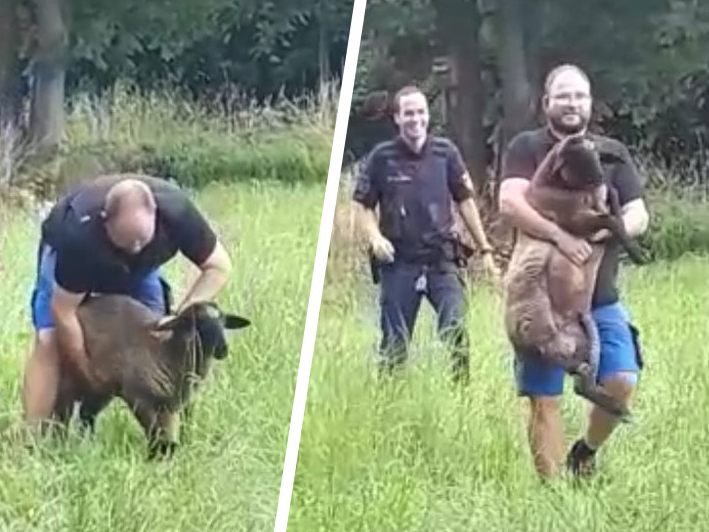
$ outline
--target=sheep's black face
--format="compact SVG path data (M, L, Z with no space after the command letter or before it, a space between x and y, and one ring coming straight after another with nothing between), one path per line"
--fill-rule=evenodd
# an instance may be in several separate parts
M201 303L194 306L194 313L196 329L202 349L203 353L206 357L213 357L219 360L226 358L228 354L228 346L225 335L225 329L236 329L248 326L250 322L244 318L224 313L213 303Z
M599 186L603 183L603 170L598 152L590 141L579 139L575 139L567 144L560 154L561 162L561 172L563 180L567 187L574 190L587 190Z
M203 356L218 359L224 359L228 353L228 346L225 335L225 330L241 329L250 325L250 321L244 318L235 315L223 313L216 304L209 302L196 303L185 309L177 316L159 326L157 330L171 330L191 334L196 333Z

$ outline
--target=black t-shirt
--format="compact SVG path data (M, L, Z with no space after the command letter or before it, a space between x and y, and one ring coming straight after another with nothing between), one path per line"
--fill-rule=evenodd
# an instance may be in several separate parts
M60 286L70 292L131 293L147 273L167 262L179 251L198 266L215 250L216 235L188 197L176 186L162 179L139 175L114 175L101 177L91 182L82 184L58 201L42 224L43 241L56 251L55 279ZM107 235L103 222L103 208L106 195L111 186L127 177L137 179L148 185L154 195L157 206L156 230L153 239L140 253L133 255L123 252L112 244Z
M378 144L369 155L358 177L353 196L354 200L373 210L379 204L380 212L380 229L383 235L392 242L397 256L407 261L425 257L431 250L431 244L441 235L450 236L454 222L451 201L460 202L472 196L472 186L459 151L451 141L440 137L429 137L419 153L413 152L401 137Z
M523 132L512 139L504 156L501 180L512 177L531 179L537 167L556 142L547 127ZM602 163L605 180L617 190L621 206L643 196L643 182L626 147L621 142L604 136L589 134L590 138L624 161L612 164ZM617 277L619 264L620 244L614 239L607 241L606 250L599 269L592 301L593 308L618 301Z

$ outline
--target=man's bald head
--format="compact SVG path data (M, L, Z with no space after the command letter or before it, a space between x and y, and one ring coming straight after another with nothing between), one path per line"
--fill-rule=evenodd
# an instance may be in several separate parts
M115 245L127 252L134 254L140 252L153 238L155 231L155 222L157 209L155 199L149 187L140 180L128 178L120 181L109 189L104 203L105 223L109 236Z

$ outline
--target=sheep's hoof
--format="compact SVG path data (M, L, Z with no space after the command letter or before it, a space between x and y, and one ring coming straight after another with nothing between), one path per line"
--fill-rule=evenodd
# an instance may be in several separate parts
M172 458L176 450L177 446L177 442L165 441L159 441L150 445L148 451L148 459L152 461L156 459L167 459Z

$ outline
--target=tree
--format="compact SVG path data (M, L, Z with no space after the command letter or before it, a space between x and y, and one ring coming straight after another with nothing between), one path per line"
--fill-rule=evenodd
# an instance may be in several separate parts
M458 144L475 183L479 186L483 186L487 180L485 146L485 141L482 124L483 120L484 90L482 86L479 38L480 16L476 2L472 0L433 0L432 4L435 11L440 42L447 51L452 63L455 93L451 111L453 136Z
M15 125L18 120L20 105L20 62L19 57L21 42L19 18L19 3L15 0L7 0L0 3L0 130L9 125Z
M30 138L33 146L41 152L58 146L64 131L64 85L68 55L68 31L67 22L68 18L67 7L64 0L34 0L37 25L37 37L36 46L32 58L32 85L30 127Z

